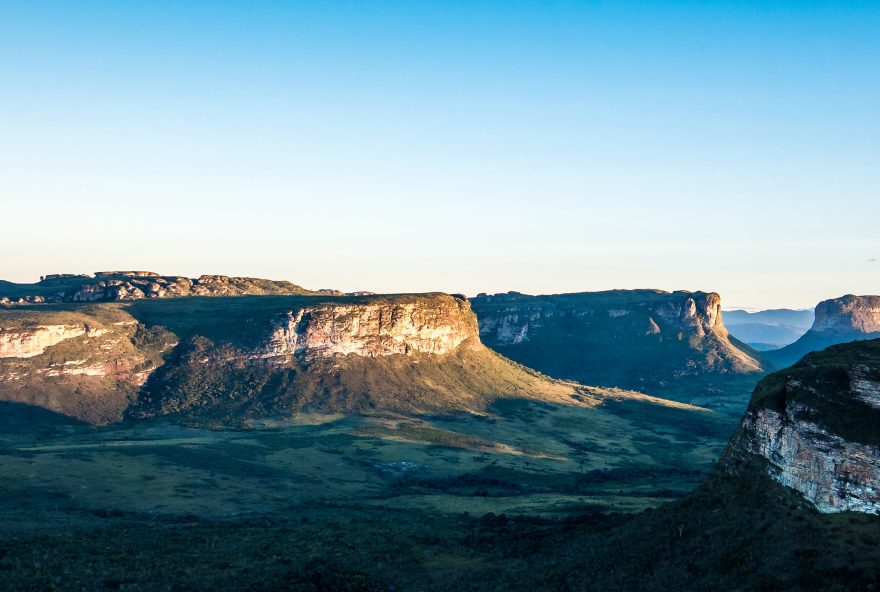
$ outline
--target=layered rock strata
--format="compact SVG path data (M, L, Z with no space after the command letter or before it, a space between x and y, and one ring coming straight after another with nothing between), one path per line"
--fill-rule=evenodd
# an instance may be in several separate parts
M815 309L815 319L811 329L793 343L783 348L765 353L766 357L776 368L783 368L794 363L807 353L821 350L831 345L880 337L880 296L863 296L848 295L820 302Z
M880 340L836 346L807 356L793 367L767 377L758 386L739 433L734 437L723 462L728 471L737 472L743 464L749 465L755 458L760 459L768 475L779 483L796 490L822 512L855 511L880 514Z
M265 353L266 356L301 355L312 358L351 355L375 357L397 354L406 355L416 353L449 354L469 339L474 347L479 344L478 325L466 300L438 294L428 308L421 302L394 303L384 302L361 304L326 304L306 307L285 313L273 320L273 327Z

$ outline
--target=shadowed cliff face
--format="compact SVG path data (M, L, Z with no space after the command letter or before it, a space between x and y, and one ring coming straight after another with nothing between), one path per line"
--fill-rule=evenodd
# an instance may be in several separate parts
M757 388L739 433L734 438L723 462L729 470L736 472L740 463L754 464L754 459L760 459L768 475L778 482L796 490L823 512L851 510L875 514L880 512L880 339L835 346L821 352L812 353L790 368L766 377Z
M720 297L715 293L635 290L541 296L530 296L514 293L477 297L471 301L479 319L481 337L486 344L513 359L555 377L572 379L584 383L633 389L708 406L731 394L744 406L756 379L763 369L756 353L731 338L723 324Z
M815 307L815 320L810 330L795 342L783 348L766 353L766 358L778 369L792 364L809 352L818 351L832 345L880 337L880 296L861 296L847 295L842 297L821 302Z

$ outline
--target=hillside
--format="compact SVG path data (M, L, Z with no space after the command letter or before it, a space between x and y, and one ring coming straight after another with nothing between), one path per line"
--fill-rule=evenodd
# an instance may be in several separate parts
M766 359L776 368L783 368L792 364L808 353L824 349L832 345L880 337L880 296L863 296L848 295L820 302L815 309L815 319L810 329L794 343L778 350L765 352Z
M479 319L481 337L487 345L516 361L554 377L574 380L586 384L631 389L694 404L729 410L737 415L744 408L752 388L765 369L758 353L729 335L722 321L719 295L712 293L667 292L652 290L631 290L539 296L530 296L517 293L477 296L471 303Z

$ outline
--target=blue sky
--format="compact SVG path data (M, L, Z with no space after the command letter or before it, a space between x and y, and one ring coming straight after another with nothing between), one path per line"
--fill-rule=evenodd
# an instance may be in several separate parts
M0 250L0 278L30 282L45 273L140 267L171 274L223 273L288 279L310 287L391 291L520 291L538 293L643 287L720 291L726 305L807 307L842 293L880 293L880 62L880 4L873 2L237 2L0 2Z

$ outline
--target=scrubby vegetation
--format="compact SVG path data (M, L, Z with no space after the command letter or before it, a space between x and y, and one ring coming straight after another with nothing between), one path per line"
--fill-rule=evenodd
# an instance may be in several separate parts
M265 515L219 520L188 514L156 517L118 510L86 511L72 507L68 499L54 498L56 510L29 514L39 527L22 520L0 526L0 574L7 589L112 590L373 590L568 590L575 591L776 590L783 591L873 590L880 582L880 518L854 514L822 515L805 506L795 495L757 474L750 481L717 476L682 500L633 515L600 513L589 507L572 508L565 516L442 513L411 509L388 510L326 503L291 508ZM34 500L14 500L18 507L33 512ZM480 486L487 490L499 485L487 482Z

